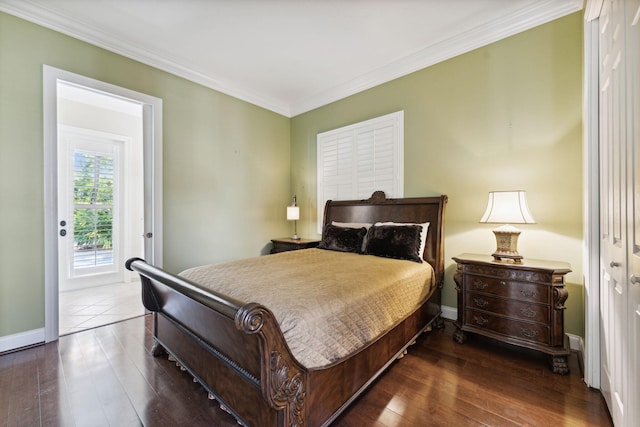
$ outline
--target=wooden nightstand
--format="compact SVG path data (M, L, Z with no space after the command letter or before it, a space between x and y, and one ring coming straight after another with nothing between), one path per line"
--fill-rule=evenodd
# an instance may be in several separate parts
M569 263L525 259L520 263L497 262L489 255L463 254L453 258L457 265L457 270L454 276L458 298L457 306L458 310L457 329L454 335L454 340L462 344L467 338L466 332L471 332L492 338L507 343L543 352L550 355L552 372L562 374L568 374L567 357L570 353L568 338L564 332L564 303L569 295L564 287L564 275L571 271Z
M277 239L271 239L273 246L271 250L271 254L282 252L317 247L320 241L319 240L307 239L293 240L290 238L281 238Z

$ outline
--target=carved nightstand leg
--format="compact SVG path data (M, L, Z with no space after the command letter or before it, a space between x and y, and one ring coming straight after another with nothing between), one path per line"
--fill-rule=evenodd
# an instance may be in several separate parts
M565 375L569 374L568 360L568 356L551 356L551 364L552 372L558 374Z
M465 332L458 328L457 327L453 335L453 339L456 343L461 344L463 344L467 339L467 335Z
M436 329L444 329L445 325L444 322L444 318L443 320L442 316L438 316L435 320L435 325Z

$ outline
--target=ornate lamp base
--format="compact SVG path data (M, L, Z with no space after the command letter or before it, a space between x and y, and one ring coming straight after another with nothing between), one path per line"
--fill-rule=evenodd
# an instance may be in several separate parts
M291 240L297 241L302 239L297 235L297 221L298 220L294 221L294 234L291 238Z
M511 260L515 263L521 263L523 256L518 253L517 248L517 242L520 234L520 230L507 224L492 231L496 237L497 247L496 251L492 255L495 261Z

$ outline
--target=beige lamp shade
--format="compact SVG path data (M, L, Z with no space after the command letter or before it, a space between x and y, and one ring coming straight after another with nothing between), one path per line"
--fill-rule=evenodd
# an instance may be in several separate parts
M529 211L526 199L526 191L495 191L490 193L486 210L480 221L482 223L521 224L536 223Z
M517 242L521 231L509 224L530 224L535 222L528 208L525 191L497 191L490 192L486 210L480 221L482 223L493 223L504 224L503 226L496 228L493 232L496 237L497 249L492 255L496 261L501 261L505 260L520 263L523 258L517 251Z

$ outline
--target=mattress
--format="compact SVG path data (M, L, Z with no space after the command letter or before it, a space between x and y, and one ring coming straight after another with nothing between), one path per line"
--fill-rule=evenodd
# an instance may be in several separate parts
M255 302L267 307L275 316L293 356L308 369L321 368L336 363L370 343L413 312L430 296L435 287L434 273L430 264L314 248L287 252L218 264L196 267L183 271L180 275L203 286L246 303Z

